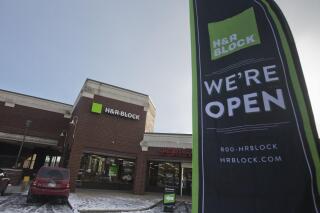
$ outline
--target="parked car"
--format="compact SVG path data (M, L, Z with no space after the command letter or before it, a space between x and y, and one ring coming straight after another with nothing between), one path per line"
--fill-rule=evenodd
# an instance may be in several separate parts
M3 196L7 187L10 182L10 180L7 176L5 172L5 170L4 172L1 168L0 170L0 192L1 196Z
M40 196L43 197L55 198L59 198L63 203L67 202L69 196L70 190L70 184L69 186L70 178L70 173L69 169L56 167L41 167L35 177L31 184L29 189L27 198L27 202L36 202Z

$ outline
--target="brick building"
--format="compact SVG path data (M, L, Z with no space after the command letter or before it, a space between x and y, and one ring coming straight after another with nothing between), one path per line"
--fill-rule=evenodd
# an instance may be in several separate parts
M7 91L0 90L0 167L5 168L17 167L23 169L23 175L31 176L42 166L64 166L70 168L71 176L71 187L74 191L77 187L90 188L99 188L123 190L131 190L137 194L142 194L146 191L162 191L166 180L170 178L174 180L178 194L191 194L191 135L183 134L153 133L156 110L148 95L121 88L96 81L87 79L84 84L74 105L66 104ZM21 156L17 155L23 142Z

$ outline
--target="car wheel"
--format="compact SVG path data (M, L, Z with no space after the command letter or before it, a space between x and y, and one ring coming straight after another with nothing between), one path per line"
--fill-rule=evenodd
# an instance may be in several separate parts
M32 203L36 202L36 200L35 196L31 194L30 189L28 192L27 199L27 203Z
M8 182L2 191L1 194L1 196L4 196L6 190L8 186Z
M60 203L61 204L65 205L66 203L67 205L68 199L67 197L63 197L59 199Z

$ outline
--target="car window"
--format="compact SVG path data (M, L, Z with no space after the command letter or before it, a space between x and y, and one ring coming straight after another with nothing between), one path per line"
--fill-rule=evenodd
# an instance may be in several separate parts
M69 174L68 170L61 170L53 169L49 169L45 168L47 169L40 169L38 175L38 177L43 178L50 178L58 180L69 179Z

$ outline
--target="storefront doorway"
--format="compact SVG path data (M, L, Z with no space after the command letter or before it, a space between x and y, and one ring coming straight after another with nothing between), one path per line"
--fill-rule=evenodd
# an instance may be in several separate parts
M191 196L192 192L192 170L191 165L182 164L182 173L181 184L181 188L180 195L184 195Z
M148 161L148 170L147 179L146 190L152 192L163 192L165 186L168 179L173 177L174 185L175 185L176 193L182 196L183 195L191 196L192 187L191 189L192 181L192 167L191 163L170 162L154 161Z
M174 186L176 190L176 193L179 193L180 183L180 170L181 168L180 163L174 162L165 162L153 161L149 161L148 164L148 170L147 187L147 191L154 192L163 192L164 188L165 187L167 182L170 181L170 183L173 177Z

